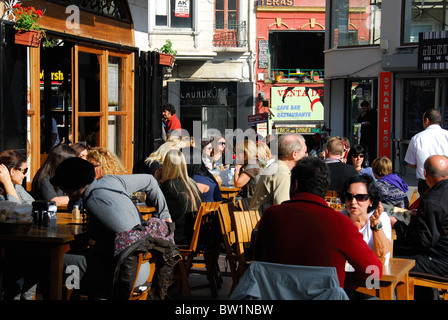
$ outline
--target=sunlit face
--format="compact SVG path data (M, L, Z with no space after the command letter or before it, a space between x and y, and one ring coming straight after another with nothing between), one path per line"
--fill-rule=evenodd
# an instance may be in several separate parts
M172 115L170 111L166 110L163 110L162 112L162 116L166 119L170 119Z
M368 209L373 203L370 198L364 201L358 201L354 196L352 200L348 200L346 196L345 202L346 208L350 215L359 216L363 215L367 215ZM346 191L346 192L351 194L355 196L358 195L364 195L368 194L367 187L366 183L358 182L356 183L352 183Z
M226 143L224 138L220 138L222 139L219 139L217 145L217 149L222 152L224 151L225 147L225 145Z
M93 164L95 172L95 179L101 179L103 176L102 172L101 165L98 161L91 159L88 161Z
M203 151L205 155L210 156L211 154L211 152L213 148L211 143L210 143L204 147Z
M362 153L358 154L353 154L352 157L352 162L355 167L361 167L364 160L364 154Z
M87 160L87 156L88 152L87 149L85 149L77 156L85 160Z
M240 148L237 148L236 151L236 163L241 164L245 163L245 158L244 149Z
M297 161L303 158L308 155L307 151L307 147L305 141L301 140L300 139L301 149L299 150L295 150L294 155L294 159Z
M10 171L11 181L15 184L21 185L23 182L23 180L26 176L27 170L28 170L26 161L25 163L24 161L20 166L19 168L12 168Z

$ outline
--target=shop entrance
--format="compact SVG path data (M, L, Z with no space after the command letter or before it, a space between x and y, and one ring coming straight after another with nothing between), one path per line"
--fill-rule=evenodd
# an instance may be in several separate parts
M51 48L40 48L40 55L40 134L41 155L40 165L42 165L50 149L58 143L70 144L80 142L91 148L99 146L107 148L118 156L131 173L133 162L132 142L133 132L133 71L134 60L133 53L121 52L102 48L85 46L61 39L54 39L55 45Z

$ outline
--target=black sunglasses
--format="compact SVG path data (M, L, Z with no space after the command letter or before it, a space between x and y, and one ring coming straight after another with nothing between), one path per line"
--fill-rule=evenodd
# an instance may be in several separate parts
M355 158L359 158L357 157L361 158L364 158L365 157L364 154L353 154L352 157Z
M24 168L15 168L16 170L21 172L22 174L26 175L28 171L28 167L26 168L22 169Z
M354 197L355 198L357 202L362 202L367 201L370 197L370 195L366 194L360 194L354 195L350 193L346 192L345 193L345 200L352 201Z
M223 142L219 142L218 144L221 145L225 145L227 143Z

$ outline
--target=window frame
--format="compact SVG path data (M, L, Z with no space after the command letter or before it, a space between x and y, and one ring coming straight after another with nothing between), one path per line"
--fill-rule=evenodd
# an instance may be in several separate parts
M405 31L407 27L406 22L406 10L407 0L402 0L401 19L401 25L400 44L404 46L414 46L418 45L418 39L414 42L406 42L405 39ZM446 26L446 30L448 30L448 0L441 0L439 1L443 1L443 5L445 8L445 14L441 15L445 18L445 23L442 22L442 26L444 23ZM433 30L427 30L430 31L441 31L439 30L431 29ZM411 33L409 31L409 38L411 37ZM412 12L412 7L411 9L411 14ZM408 26L412 26L411 24Z
M376 39L377 43L370 43L364 44L360 44L358 39L358 44L352 45L340 45L339 42L335 44L335 30L334 26L335 20L335 5L341 0L331 0L331 10L332 14L330 16L330 37L329 42L330 40L329 47L330 49L343 48L369 47L379 47L381 38L381 15L378 22L377 28L373 28L373 30L377 29L380 32ZM350 35L350 31L354 31L357 34L359 34L359 28L354 29L350 29L350 12L351 10L349 6L348 11L349 13L348 22L349 20L347 33ZM378 2L381 7L382 5L383 0L370 0L373 1ZM360 7L357 6L357 10L361 11ZM353 28L355 24L351 24ZM376 6L376 3L372 4ZM380 9L380 14L381 14L381 8Z
M167 29L172 31L176 30L183 31L190 31L195 29L197 12L196 11L196 0L190 0L190 11L191 27L172 27L171 15L172 11L172 6L171 4L172 0L164 0L167 4L167 25L157 25L156 16L156 5L155 0L149 2L149 12L153 12L149 18L150 22L152 19L152 26L153 30L167 30Z

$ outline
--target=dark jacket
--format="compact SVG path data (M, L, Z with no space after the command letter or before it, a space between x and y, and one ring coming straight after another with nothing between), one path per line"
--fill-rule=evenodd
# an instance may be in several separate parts
M333 190L340 193L346 180L353 176L357 174L357 172L354 166L338 161L340 162L336 162L328 163L327 164L330 170L330 185L328 190Z
M172 220L175 224L176 229L174 234L175 244L185 244L190 242L192 237L194 224L197 211L193 211L190 209L192 204L186 193L185 185L178 179L171 179L173 180L164 181L160 186L160 188L165 197ZM196 207L199 208L202 199L196 199Z
M440 275L448 275L448 180L442 180L435 184L427 193L422 196L417 210L417 214L413 217L408 225L398 220L394 225L397 235L397 239L394 244L394 255L410 256L415 255L420 255L427 256L444 274Z
M174 266L181 258L178 248L170 241L159 238L155 238L148 234L138 239L134 239L135 242L122 251L116 257L116 266L114 276L112 298L118 300L127 300L132 292L134 280L137 276L137 258L139 252L151 251L152 255L157 255L157 262L155 274L153 281L157 287L159 296L162 300L165 298L167 291L172 279L173 271ZM139 231L144 232L145 227L141 225L137 225L132 231Z

